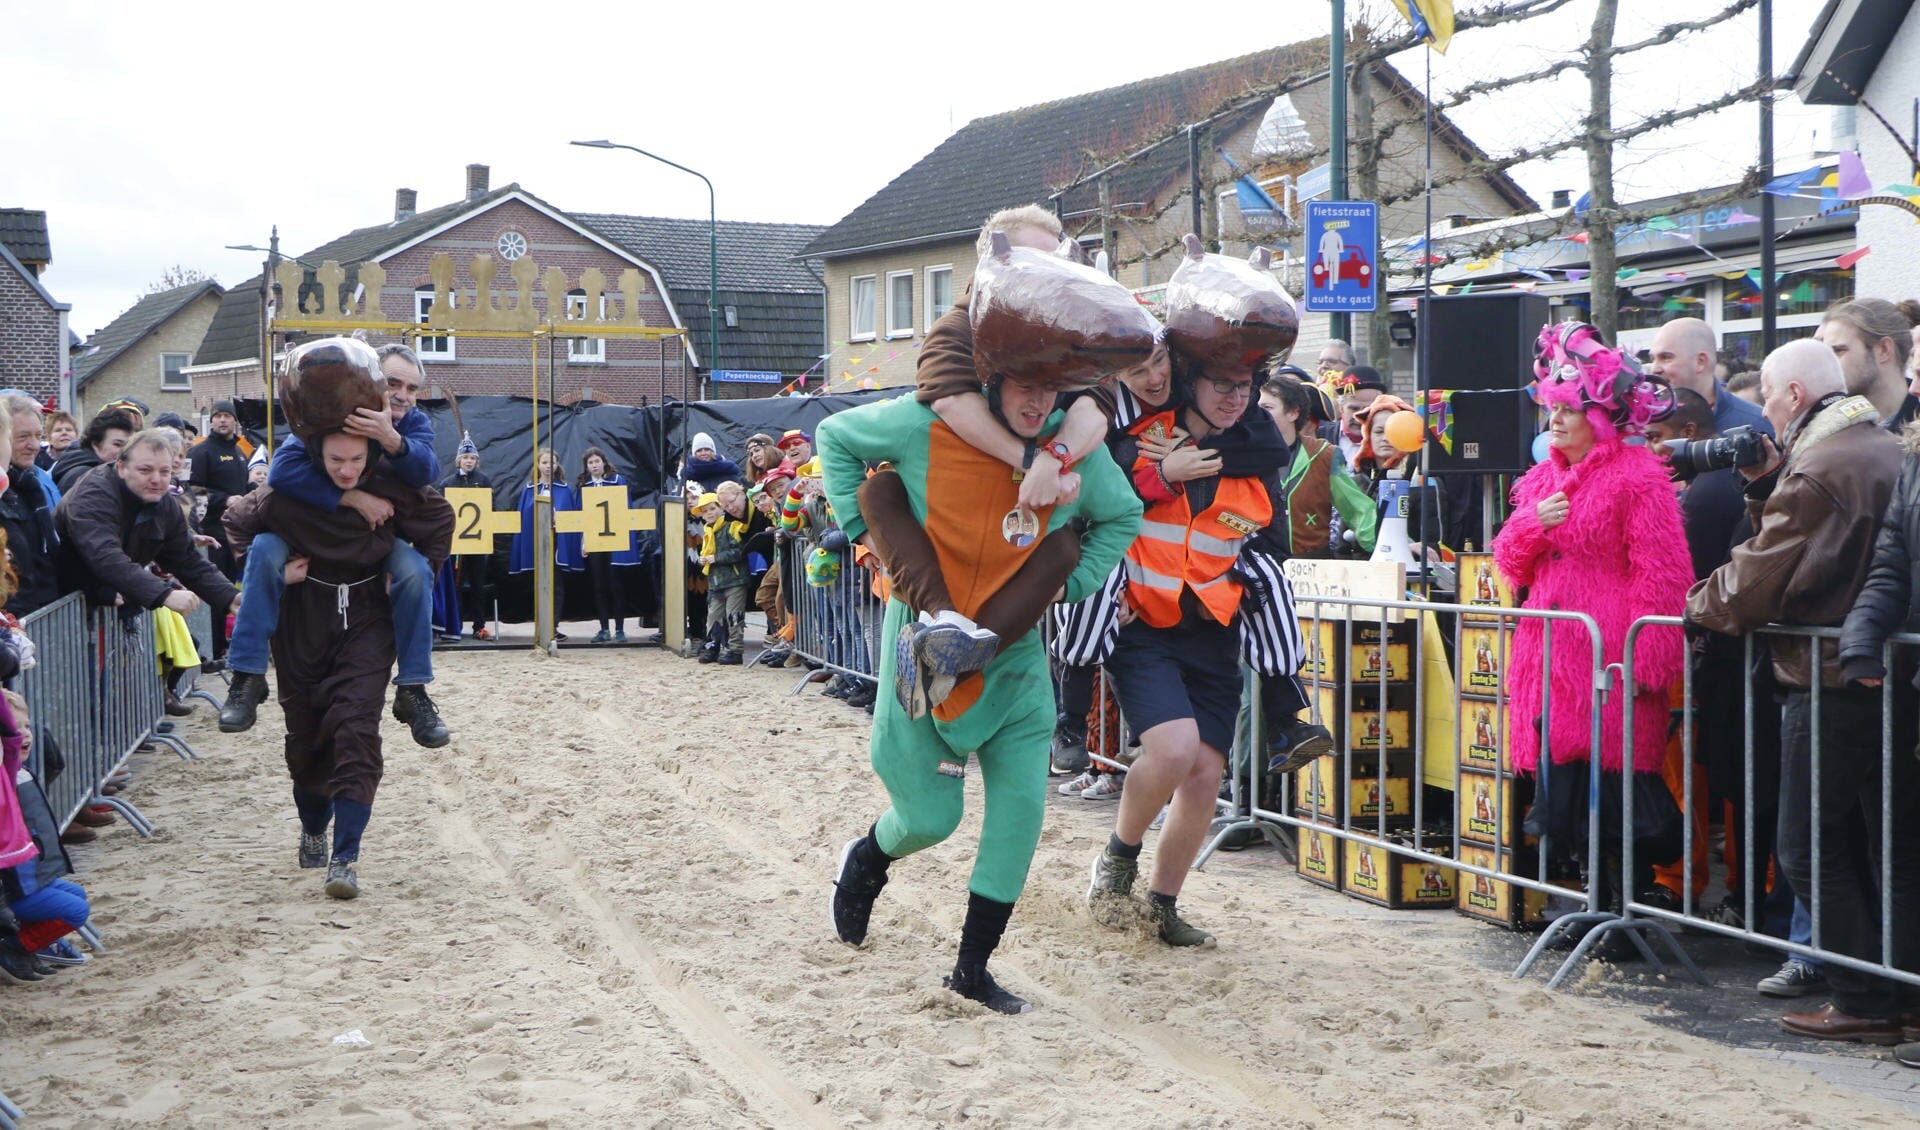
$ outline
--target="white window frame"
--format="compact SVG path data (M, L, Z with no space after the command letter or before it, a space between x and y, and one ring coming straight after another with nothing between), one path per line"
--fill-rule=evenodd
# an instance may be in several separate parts
M185 352L163 352L159 355L160 375L160 387L162 391L191 391L193 387L192 377L183 375L181 371L192 363L192 354ZM174 375L171 381L168 376L168 361L170 357L179 359L178 365L174 367Z
M915 330L913 315L914 271L910 270L889 271L886 276L887 318L887 339L891 340L913 337ZM897 309L903 304L895 300L903 293L905 297L904 310Z
M450 361L456 358L455 336L449 333L444 335L419 335L413 343L416 353L423 361ZM424 287L415 289L415 320L419 323L425 323L435 295L434 287ZM449 303L455 302L454 291L449 291Z
M606 338L567 338L569 364L604 364L606 360ZM576 290L568 293L566 301L567 315L571 318L585 317L586 297L584 291ZM607 307L607 295L601 294L599 302L599 317L605 319Z
M929 332L937 320L953 307L953 268L951 263L929 266L924 269L923 289L924 295L923 299L926 310L925 327ZM946 302L943 306L935 303L935 278L943 275L946 281Z
M857 342L873 341L877 334L878 308L878 277L870 274L849 278L849 340ZM863 329L860 323L860 294L863 282L869 295L867 306L868 322Z

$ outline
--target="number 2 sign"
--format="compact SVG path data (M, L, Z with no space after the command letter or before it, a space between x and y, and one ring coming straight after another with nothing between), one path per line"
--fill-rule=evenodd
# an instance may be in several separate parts
M494 494L489 488L467 487L463 488L448 488L442 492L455 510L455 527L450 551L454 555L484 555L493 553L495 535L520 533L521 516L518 510L502 511L494 509Z

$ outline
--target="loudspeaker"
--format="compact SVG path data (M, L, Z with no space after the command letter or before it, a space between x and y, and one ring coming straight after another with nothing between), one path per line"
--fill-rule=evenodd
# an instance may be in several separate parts
M1482 295L1437 296L1420 301L1418 332L1429 338L1432 371L1425 387L1436 389L1521 389L1533 380L1534 343L1550 316L1546 297L1520 292Z
M1448 403L1452 439L1450 452L1429 433L1423 462L1429 471L1442 472L1520 473L1530 468L1532 443L1540 428L1540 413L1525 389L1506 390L1467 390L1454 392Z

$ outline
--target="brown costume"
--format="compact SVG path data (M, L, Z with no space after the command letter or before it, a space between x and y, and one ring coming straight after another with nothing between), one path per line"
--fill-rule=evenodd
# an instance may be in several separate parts
M287 542L292 553L309 557L308 580L286 588L271 647L287 729L285 757L296 787L307 792L371 804L382 774L380 715L395 654L392 618L385 585L385 562L397 536L410 541L436 571L448 554L454 522L453 510L437 492L406 487L390 477L374 475L359 488L394 503L394 518L371 529L355 509L322 512L263 486L231 503L223 517L236 551L243 553L256 533L271 532Z

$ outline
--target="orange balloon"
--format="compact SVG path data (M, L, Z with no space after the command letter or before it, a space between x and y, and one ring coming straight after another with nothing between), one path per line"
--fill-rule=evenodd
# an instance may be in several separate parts
M1425 429L1420 415L1413 411L1399 411L1388 418L1384 431L1386 440L1400 451L1411 452L1421 448L1425 439Z

